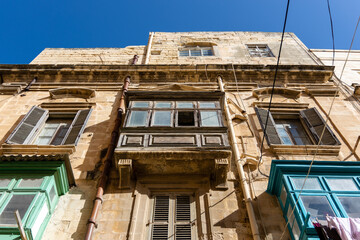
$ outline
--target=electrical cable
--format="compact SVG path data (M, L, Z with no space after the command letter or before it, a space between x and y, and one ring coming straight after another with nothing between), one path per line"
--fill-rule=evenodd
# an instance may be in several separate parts
M260 157L257 166L258 172L262 175L268 178L269 176L261 171L260 169L260 165L262 161L263 153L263 146L265 138L266 134L267 135L266 131L268 123L270 112L272 100L273 97L276 80L278 70L279 66L281 53L283 42L285 31L287 19L290 0L288 0L287 3L286 12L284 22L281 39L279 50L276 67L275 70L274 78L273 82L272 87L269 104L265 125L263 133L264 133L263 136L260 147Z
M301 195L307 180L310 174L312 166L318 153L319 147L321 142L324 135L327 124L328 121L337 95L340 90L340 84L341 86L340 82L337 86L337 89L334 95L328 112L326 116L326 120L320 137L317 146L315 153L311 162L305 178L303 183L296 201L287 222L281 235L280 240L282 240L286 231L288 224L289 226L289 221L293 215L300 198ZM333 25L332 20L329 0L327 0L329 16L330 18L332 36L333 46L333 58L332 62L334 63L335 55L335 50Z

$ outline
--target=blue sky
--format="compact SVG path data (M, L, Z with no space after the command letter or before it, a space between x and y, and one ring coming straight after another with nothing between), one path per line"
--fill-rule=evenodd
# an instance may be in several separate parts
M0 64L27 64L45 48L49 47L56 48L117 47L124 47L130 45L146 45L149 31L181 32L188 31L254 31L281 32L285 13L286 0L271 1L267 0L206 0L184 0L180 1L162 0L135 1L95 0L64 0L60 1L46 0L2 0L0 4ZM293 32L310 48L332 48L329 18L327 10L326 0L291 0L286 31ZM360 0L330 0L335 32L335 44L337 49L348 49L350 44L357 20L360 14ZM360 49L360 28L354 43L353 49Z

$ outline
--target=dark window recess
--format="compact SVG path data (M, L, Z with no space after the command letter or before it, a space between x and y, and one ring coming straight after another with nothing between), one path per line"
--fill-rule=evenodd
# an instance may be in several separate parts
M275 144L294 145L312 145L308 137L305 132L304 127L308 129L312 136L315 141L315 144L318 144L322 132L325 127L324 134L321 140L320 145L340 145L340 142L330 128L325 122L318 111L314 108L312 108L300 111L297 119L282 119L281 121L277 120L275 122L272 113L264 109L258 108L254 108L257 115L262 128L265 132L265 126L267 115L269 115L266 130L265 136L267 141L269 145ZM302 125L301 120L306 124Z
M179 111L178 114L178 126L195 126L194 112L192 111Z

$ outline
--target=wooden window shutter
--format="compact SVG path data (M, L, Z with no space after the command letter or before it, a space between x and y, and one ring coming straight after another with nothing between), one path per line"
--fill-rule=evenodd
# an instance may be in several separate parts
M38 129L41 124L45 122L49 115L47 114L50 113L46 110L36 106L33 106L23 119L14 130L6 141L7 143L16 144L28 144L31 140L34 135L34 134Z
M267 141L269 145L274 144L282 144L281 140L278 134L276 129L274 120L270 112L267 124L266 133L265 132L265 125L268 112L269 111L261 108L255 108L255 111L258 117L260 123L265 135Z
M74 144L76 145L84 129L89 117L92 110L93 109L88 109L86 110L79 110L76 115L70 127L68 132L63 141L63 144L67 145L68 144Z
M319 113L316 108L312 108L300 111L301 116L305 121L312 134L314 135L316 142L317 145L318 143L320 138L323 130L325 126L325 129L324 134L321 140L321 145L340 145L340 142L330 128L326 125L324 120Z
M190 200L190 196L186 195L178 195L180 196L176 196L175 217L175 239L178 240L191 240L191 215Z
M156 196L155 199L153 217L153 221L154 223L152 227L152 235L151 239L154 240L166 240L168 239L169 218L169 196Z

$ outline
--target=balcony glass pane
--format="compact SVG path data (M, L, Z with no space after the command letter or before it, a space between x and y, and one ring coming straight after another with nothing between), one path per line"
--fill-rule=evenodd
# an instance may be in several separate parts
M215 102L199 102L199 108L216 108L216 106Z
M177 106L177 108L193 108L193 102L176 102Z
M220 123L218 117L217 111L200 111L201 122L202 126L220 126Z
M35 194L26 194L28 195L22 194L15 194L17 195L13 195L3 211L0 215L0 224L16 224L14 213L18 209L21 219L23 218L26 212L35 196Z
M7 187L8 186L12 179L0 179L0 187Z
M317 178L309 177L308 177L305 183L303 190L322 190L321 186ZM296 190L300 190L304 182L305 178L306 177L293 177L291 178L294 184L294 189Z
M147 117L148 113L147 111L131 111L130 116L128 120L127 126L133 127L138 126L146 126Z
M22 179L19 185L17 186L20 187L31 188L33 188L31 187L36 188L40 187L43 181L43 178L36 178L32 179Z
M143 101L136 101L132 103L132 108L148 108L149 106L149 102Z
M171 108L171 102L156 102L155 104L155 108Z
M360 218L360 197L354 197L347 196L345 197L338 197L348 216L352 218Z
M329 202L326 197L327 196L302 196L304 195L300 196L300 197L303 203L306 210L306 211L310 213L311 217L317 218L323 222L320 223L325 223L326 221L326 215L333 216L335 216L334 211L333 211Z
M359 190L352 178L326 178L326 182L327 181L329 185L331 190L336 191L357 191Z
M153 121L152 126L171 126L171 111L154 111L153 117Z

